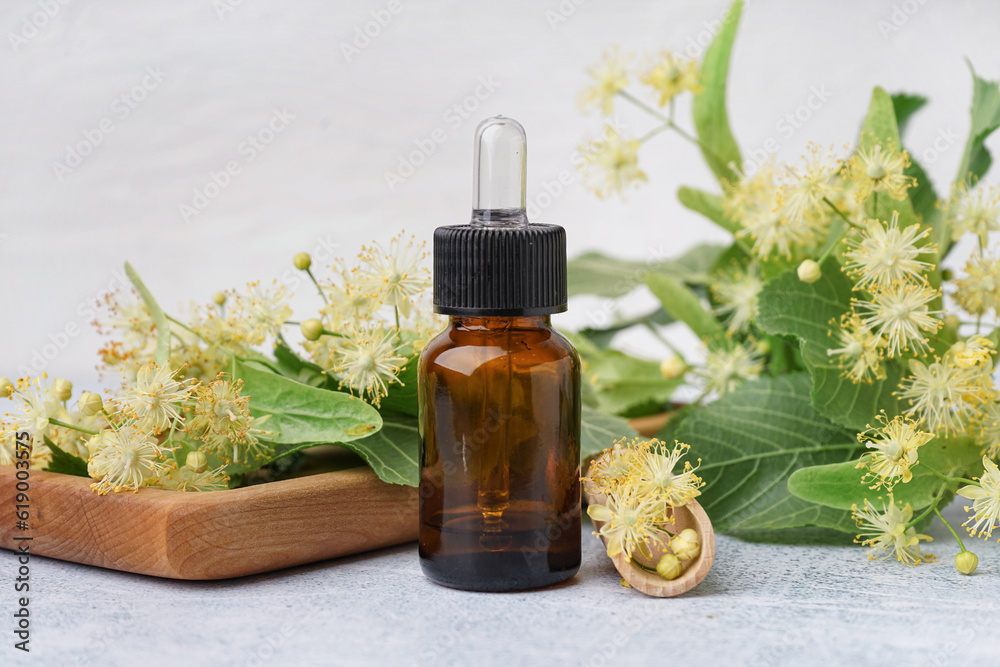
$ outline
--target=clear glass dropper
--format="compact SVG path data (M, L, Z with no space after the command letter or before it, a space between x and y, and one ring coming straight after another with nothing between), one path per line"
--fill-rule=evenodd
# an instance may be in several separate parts
M501 116L496 116L482 121L477 128L474 149L473 184L473 211L471 224L489 226L524 225L528 224L525 207L526 155L526 134L522 125L515 120Z

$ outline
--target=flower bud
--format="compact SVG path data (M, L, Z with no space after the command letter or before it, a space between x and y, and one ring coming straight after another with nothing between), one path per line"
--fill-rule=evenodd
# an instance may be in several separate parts
M676 555L667 553L661 558L656 567L657 573L665 579L670 580L676 579L682 572L683 568L680 560Z
M953 314L945 315L944 324L946 328L953 330L957 330L960 326L961 322L957 316Z
M800 280L806 283L815 283L821 277L822 273L821 268L818 263L811 259L807 259L802 262L797 269L797 273Z
M685 361L674 355L665 358L661 361L660 368L661 374L668 379L676 379L681 377L684 373L686 369Z
M227 295L223 292L219 291L214 294L212 298L213 301L216 305L221 306L225 304L227 300Z
M756 343L756 349L758 353L762 355L766 355L770 353L771 349L771 345L769 341L765 340L761 340Z
M0 377L0 397L6 398L11 396L14 390L14 386L10 379L6 377Z
M185 467L196 473L202 473L207 469L208 463L206 455L202 452L197 450L193 450L188 453L185 462Z
M973 553L969 551L963 551L955 556L955 566L957 571L964 575L970 575L977 569L978 563L978 557Z
M950 269L946 268L942 270L941 277L943 281L951 281L954 277L954 272Z
M311 258L309 254L304 252L300 252L295 255L293 259L294 265L297 269L304 271L308 270L311 265Z
M680 561L687 561L695 559L700 555L701 551L700 541L698 533L694 530L689 528L683 530L670 541L669 545L671 550L677 557Z
M83 392L80 397L78 402L78 406L81 412L86 416L94 416L103 410L103 402L101 396L95 393L89 392Z
M323 333L324 329L323 323L318 319L313 318L303 321L300 326L303 337L310 341L315 341L319 339Z
M63 378L57 378L52 385L52 393L59 401L66 401L71 398L73 387L72 382Z

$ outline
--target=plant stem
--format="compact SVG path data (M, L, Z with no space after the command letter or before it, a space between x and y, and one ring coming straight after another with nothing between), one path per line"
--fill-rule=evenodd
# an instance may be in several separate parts
M851 221L828 197L824 197L823 200L832 210L835 213L845 222L851 227L856 229L863 230L863 227Z
M942 485L935 493L931 503L921 514L909 522L906 527L907 529L914 526L925 518L934 511L936 510L938 502L939 502L942 494L947 487Z
M50 418L47 422L52 425L78 431L90 435L97 435L99 432L88 429L63 422L59 420Z
M316 287L321 297L325 304L329 304L328 298L311 271L311 268L306 268L305 271L313 283Z
M663 123L663 127L657 130L656 133L668 128L672 130L690 142L700 147L703 152L718 164L724 164L722 160L708 147L704 144L696 137L677 125L672 118L673 112L671 107L670 116L666 116L625 90L617 92L619 95Z
M630 557L630 561L636 566L644 570L655 573L656 569L643 564L635 559L634 557Z
M962 477L956 477L948 476L924 464L924 468L926 469L945 481L952 482L956 481L974 485L979 483L978 482Z
M643 324L655 337L675 354L679 358L686 363L687 363L681 352L659 331L653 323L647 320Z
M967 551L961 539L956 532L945 519L937 508L935 506L934 511L935 513L948 529L958 543L960 547L961 552Z

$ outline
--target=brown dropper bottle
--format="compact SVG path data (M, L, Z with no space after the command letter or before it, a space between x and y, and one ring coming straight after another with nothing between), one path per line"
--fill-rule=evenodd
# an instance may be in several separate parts
M573 346L551 326L550 315L567 309L565 230L557 225L529 224L525 210L526 136L520 123L500 116L480 123L475 139L473 215L470 224L440 227L434 234L434 304L436 312L451 316L448 328L427 344L419 361L421 460L419 556L424 574L437 583L466 590L500 591L529 589L553 584L572 577L580 566L580 360Z

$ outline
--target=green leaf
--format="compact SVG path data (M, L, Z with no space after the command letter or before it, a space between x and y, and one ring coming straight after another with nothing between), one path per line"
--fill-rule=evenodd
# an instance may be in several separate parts
M701 214L727 231L734 234L742 228L738 222L730 219L724 214L722 206L722 199L720 195L710 193L690 187L682 186L677 193L678 199L682 205L691 210Z
M255 417L270 415L265 428L274 432L273 441L279 444L322 443L348 443L368 435L380 428L382 421L377 410L363 401L348 394L309 386L274 373L252 367L239 361L234 361L234 375L244 381L243 394L251 397L250 408Z
M850 532L854 529L849 514L797 498L788 491L787 480L792 473L802 467L841 462L855 458L860 450L854 434L831 423L813 409L808 399L809 377L802 374L755 380L712 403L689 414L678 429L677 438L691 445L691 456L704 460L698 471L706 483L700 502L719 531L771 530L814 526Z
M720 29L705 53L701 68L701 92L694 97L692 114L700 147L708 165L720 182L730 181L737 178L729 164L742 165L740 151L730 128L726 104L726 91L731 51L743 6L742 0L736 0L721 22Z
M44 436L44 442L52 452L52 459L46 467L45 470L49 472L58 473L89 478L88 467L87 461L77 456L68 453L61 449L51 440L46 436Z
M926 97L919 95L913 95L905 93L896 93L891 96L892 103L898 131L901 136L904 132L909 120L915 112L922 108L929 101Z
M417 417L388 412L384 412L382 416L383 422L382 427L379 431L360 440L344 444L362 457L384 482L415 487L419 485L420 471L420 443Z
M620 415L626 413L633 417L637 408L648 407L647 412L659 412L681 384L682 379L669 379L664 377L657 362L634 357L613 349L599 349L592 345L581 344L577 348L586 363L589 387L597 401L596 408L604 413Z
M912 469L913 477L908 483L896 483L893 494L895 501L910 504L916 511L928 506L944 491L954 492L958 483L945 483L933 470L948 476L966 476L981 468L981 450L972 439L964 438L946 440L938 438L919 448L919 463ZM865 499L872 500L878 507L877 498L887 502L888 493L884 490L874 491L869 488L869 483L862 481L865 470L856 468L856 461L801 468L791 475L788 482L788 491L799 498L833 508L850 510L854 505L863 506Z
M396 376L399 381L388 385L387 394L381 401L380 410L386 410L412 416L418 416L418 375L419 353L408 358Z
M638 435L624 419L584 407L581 416L581 459L599 454L606 449L610 448L615 441L624 437L630 438Z
M154 361L159 365L163 365L169 357L170 343L170 330L168 321L164 313L153 296L130 263L126 262L124 267L127 276L138 292L151 316L155 326L156 334L156 344L154 356Z
M653 274L647 277L647 284L653 293L659 300L665 311L675 319L683 322L688 325L697 336L702 337L718 336L723 334L723 328L716 318L702 303L698 296L688 287L679 281L667 275L661 274Z
M710 280L709 270L724 248L718 245L704 244L694 247L675 260L664 260L651 257L651 261L624 260L610 257L599 252L587 252L568 262L568 286L570 295L589 294L607 297L622 297L643 284L650 273L660 273L672 276L685 282L704 284Z
M973 98L970 112L971 118L970 130L956 177L956 182L970 184L984 175L991 165L992 158L984 143L985 139L1000 126L1000 83L979 78L970 62L966 61L973 78Z
M882 145L891 145L897 150L902 150L902 144L897 124L893 100L882 87L874 87L869 109L864 121L859 145L868 146L871 142L871 135ZM882 193L877 198L877 209L875 196L870 197L866 203L866 210L868 217L883 220L890 220L894 211L899 213L899 226L902 228L918 222L909 198L897 201Z
M285 376L307 385L318 387L328 383L329 377L320 366L299 356L286 342L282 336L279 340L274 349L275 360L277 364L276 371ZM268 363L269 367L275 365Z
M883 408L889 414L898 414L904 406L893 394L905 372L901 362L888 360L884 363L887 379L864 383L855 383L844 375L834 359L827 355L827 350L837 346L835 338L830 335L844 313L849 310L854 288L834 258L828 258L822 266L822 276L817 282L810 284L801 281L794 271L787 272L766 284L759 297L758 325L767 333L775 335L793 335L799 338L804 361L813 379L811 395L815 408L825 417L852 429L863 430Z
M578 331L577 334L599 348L607 348L616 334L624 330L638 325L651 324L665 326L675 321L659 306L655 311L632 318L615 319L613 324L607 327L599 328L586 327Z
M937 213L936 205L938 198L930 178L920 164L915 159L910 151L911 164L905 169L905 174L916 179L916 185L908 190L908 196L915 213L923 218L926 223L931 224L936 223ZM919 95L913 95L902 93L898 93L891 96L898 132L901 138L912 115L927 103L927 98Z

